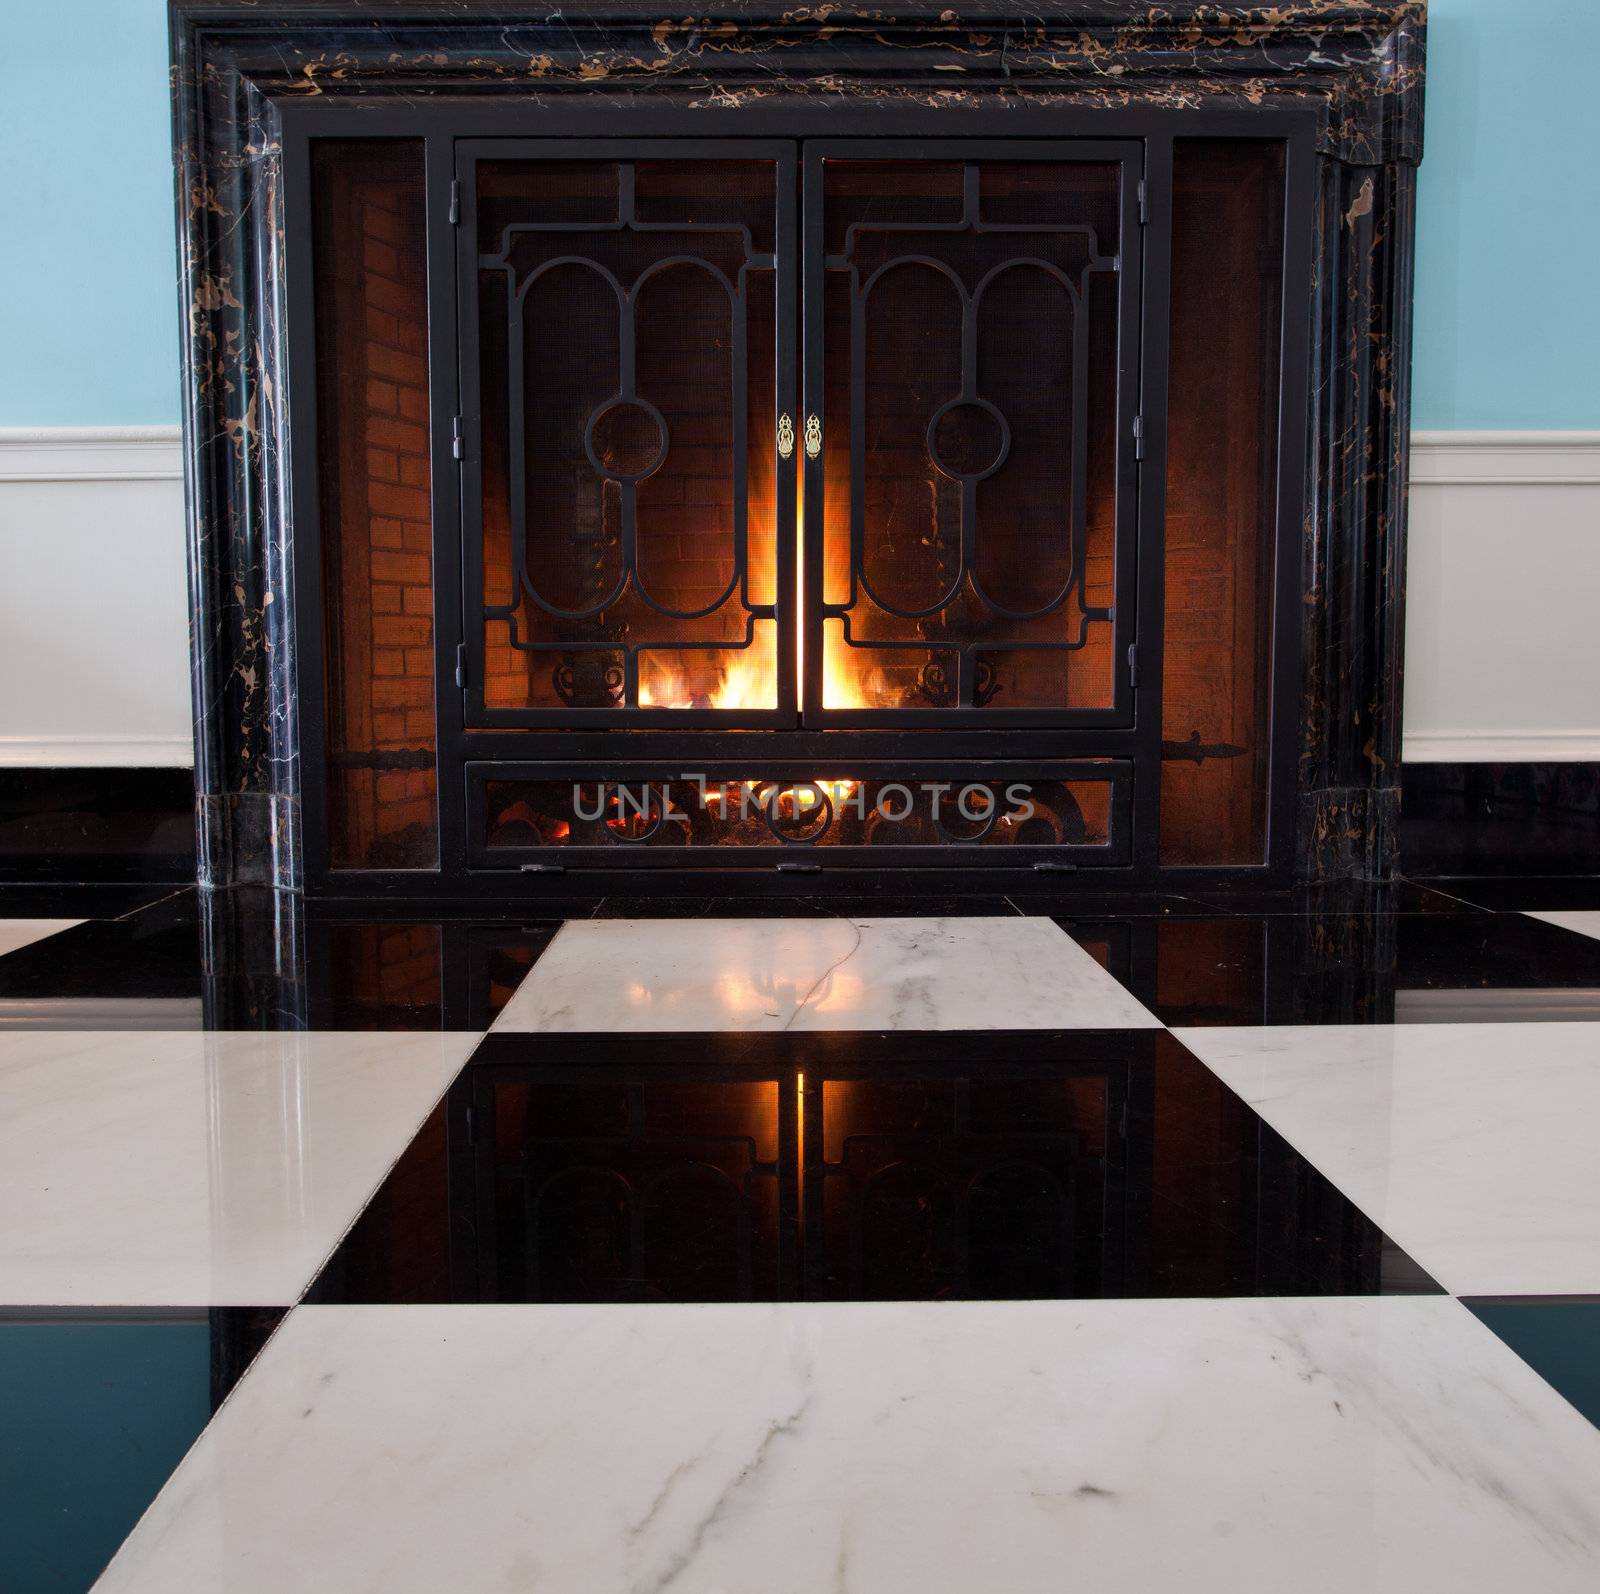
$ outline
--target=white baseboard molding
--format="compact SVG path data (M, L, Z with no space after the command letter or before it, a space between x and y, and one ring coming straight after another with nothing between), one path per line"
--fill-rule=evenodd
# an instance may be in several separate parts
M1416 431L1411 438L1411 486L1600 486L1600 430L1566 431Z
M145 768L192 768L194 751L192 739L159 737L111 738L66 735L54 737L0 736L0 768L89 768L112 767Z
M1600 730L1584 731L1422 731L1405 733L1405 763L1600 763Z
M0 482L182 481L181 428L172 426L72 427L29 428L0 427Z
M1596 762L1600 762L1600 729L1583 731L1441 731L1405 732L1403 759L1409 763Z

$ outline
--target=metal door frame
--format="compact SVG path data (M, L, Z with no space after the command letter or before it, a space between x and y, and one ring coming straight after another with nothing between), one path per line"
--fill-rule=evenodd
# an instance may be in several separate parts
M775 415L795 415L797 325L795 206L797 146L794 140L645 138L616 140L553 138L461 138L455 142L455 186L450 214L456 229L456 288L461 407L458 416L461 504L461 630L457 682L463 693L463 729L793 728L798 712L794 674L795 457L775 457L775 578L771 620L776 632L776 705L770 709L581 708L491 708L485 702L482 437L477 172L481 161L593 160L597 163L678 160L772 162L774 175ZM551 224L551 230L596 233L631 225L631 216L611 229L600 223ZM726 231L708 224L651 224L639 230ZM734 458L734 494L746 487L746 460ZM752 636L759 614L750 613L747 628Z
M775 730L760 737L766 760L947 758L990 762L1058 757L1133 758L1132 855L1125 867L1093 871L1096 889L1286 887L1294 875L1299 800L1296 779L1304 645L1301 618L1308 487L1316 204L1323 166L1311 110L1287 106L1182 108L1012 104L951 108L865 102L843 105L787 96L721 111L707 149L726 156L757 137L799 141L847 134L877 146L919 128L964 129L968 138L1012 149L1024 138L1133 140L1145 148L1152 224L1144 249L1142 408L1147 420L1139 537L1140 671L1133 728L1031 731L991 721L980 727ZM276 310L286 319L287 401L295 422L286 460L291 491L295 713L305 890L309 898L451 897L533 901L554 892L646 885L642 873L571 863L564 874L535 877L474 869L467 859L465 762L534 758L607 764L620 750L602 725L550 732L466 729L450 640L461 641L461 472L452 451L448 419L459 411L455 230L448 217L457 144L472 137L501 145L521 137L586 139L600 151L672 138L697 119L682 106L640 101L626 111L627 140L612 134L623 118L615 105L565 99L531 104L369 104L304 98L274 102L282 123L284 270ZM439 833L438 869L330 867L316 403L316 321L312 287L310 145L323 140L418 140L425 152L433 502ZM1193 137L1277 142L1286 148L1278 493L1267 848L1262 861L1249 865L1161 866L1158 853L1167 300L1171 263L1160 225L1169 212L1173 141ZM921 858L842 865L804 887L812 892L896 881L912 890L967 889L974 861ZM629 729L629 756L669 759L750 757L752 737L719 727L676 740L669 729ZM796 882L768 869L733 874L718 857L688 859L685 889L791 894ZM1043 875L1037 884L1059 896L1062 880Z
M823 707L822 622L844 607L825 602L822 513L826 449L807 450L804 488L805 626L805 687L802 697L802 724L820 729L898 727L932 730L951 728L1129 729L1135 721L1136 641L1140 631L1136 612L1140 465L1144 455L1139 418L1144 227L1140 213L1146 148L1141 140L998 140L982 138L923 139L808 139L803 146L804 195L801 246L804 252L804 410L809 441L813 426L825 437L824 255L824 168L827 161L852 159L974 163L1016 161L1117 165L1120 208L1115 269L1118 275L1113 634L1112 645L1113 703L1109 709L963 708L830 710ZM967 183L961 223L907 227L906 231L960 232L977 226L977 195ZM866 511L857 500L859 439L852 432L851 514L853 543ZM853 410L862 402L860 364L852 360ZM1074 407L1073 428L1088 433L1087 404ZM851 578L854 589L862 550L853 545ZM1020 223L992 230L1022 231ZM960 648L964 659L973 643Z

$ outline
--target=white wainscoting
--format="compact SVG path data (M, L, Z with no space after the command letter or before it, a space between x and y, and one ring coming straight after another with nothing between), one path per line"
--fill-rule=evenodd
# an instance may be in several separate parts
M1421 432L1414 437L1406 675L1406 759L1420 761L1600 760L1600 432ZM0 429L0 765L185 765L192 761L179 436L176 427Z
M1420 432L1414 435L1409 533L1404 758L1421 762L1468 762L1600 760L1600 432Z
M185 766L193 760L180 441L177 427L0 429L0 766Z

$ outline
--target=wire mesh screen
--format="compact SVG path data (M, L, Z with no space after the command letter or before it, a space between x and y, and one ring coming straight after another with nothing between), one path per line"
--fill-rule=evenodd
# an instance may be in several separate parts
M823 307L825 436L820 603L809 618L823 657L823 709L1027 710L1072 713L1113 708L1120 169L1115 162L829 160L824 167Z
M493 160L477 167L478 348L481 382L483 700L488 709L535 711L557 723L569 710L657 717L685 710L775 710L779 705L777 511L773 440L776 428L776 169L772 162L703 160Z

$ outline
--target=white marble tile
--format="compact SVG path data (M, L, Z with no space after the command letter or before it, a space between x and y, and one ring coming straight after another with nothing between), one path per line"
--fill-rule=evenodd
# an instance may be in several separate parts
M1600 1022L1181 1029L1174 1033L1445 1287L1458 1294L1600 1293L1600 1179L1596 1175L1595 1124L1600 1121Z
M81 919L0 918L0 957L85 922Z
M587 920L566 923L496 1021L497 1030L582 1032L589 1031L835 1030L1031 1028L1153 1028L1160 1022L1054 923L1042 917Z
M221 1588L235 1594L540 1590L540 1594L824 1594L1036 1594L1078 1588L1112 1594L1295 1589L1296 1594L1593 1593L1600 1570L1600 1435L1455 1300L1434 1297L760 1306L297 1308L179 1468L97 1585L102 1594Z
M471 1052L478 1035L34 1032L0 1035L0 1305L283 1305L297 1299Z
M1527 916L1600 940L1600 910L1556 910L1529 912Z

